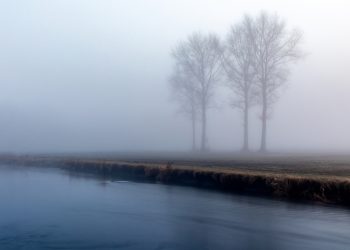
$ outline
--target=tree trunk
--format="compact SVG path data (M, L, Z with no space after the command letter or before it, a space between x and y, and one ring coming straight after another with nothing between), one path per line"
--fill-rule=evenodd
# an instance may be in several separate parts
M260 152L266 152L266 139L267 121L267 103L266 88L266 84L263 84L262 95L262 118L261 116L262 122L262 126L261 141Z
M246 95L244 110L244 125L243 123L244 129L244 138L242 150L243 152L247 152L249 149L249 144L248 139L249 141L248 129L249 125L248 110L249 109L248 104L248 98Z
M201 146L201 150L202 152L206 151L207 147L206 149L206 108L205 104L202 104L202 131Z
M267 120L265 115L262 119L262 129L261 142L260 151L262 152L266 152L266 134Z
M193 110L192 113L193 111L192 116L192 151L196 151L196 132L195 115Z

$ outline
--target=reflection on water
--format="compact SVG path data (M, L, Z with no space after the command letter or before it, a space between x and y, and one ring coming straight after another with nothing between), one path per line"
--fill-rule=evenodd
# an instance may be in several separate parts
M127 182L120 180L113 181L81 175L72 175L57 169L22 168L2 166L0 170L0 249L201 249L350 249L350 212L345 209L321 206L296 204L273 200L227 194L187 187L172 186L156 184Z

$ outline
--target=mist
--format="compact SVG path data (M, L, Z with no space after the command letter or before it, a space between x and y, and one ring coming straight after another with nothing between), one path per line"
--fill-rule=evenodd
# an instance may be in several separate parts
M262 10L277 14L287 22L288 27L296 27L303 32L302 46L307 55L303 60L291 66L291 73L279 99L273 108L273 115L269 121L267 134L269 150L276 152L348 152L350 148L350 119L348 108L350 104L350 72L348 68L350 61L349 4L345 1L246 1L242 2L226 1L155 1L88 1L84 0L42 1L0 1L0 31L2 35L0 42L0 139L0 152L70 152L125 151L186 151L191 149L191 124L178 111L177 105L173 102L168 83L173 64L171 52L178 42L185 39L192 32L213 32L223 39L230 27L247 14L255 15ZM213 151L237 151L241 149L243 134L240 113L230 107L228 90L223 86L216 92L215 107L208 112L208 148ZM253 107L250 113L250 145L253 150L258 149L260 134L259 108Z

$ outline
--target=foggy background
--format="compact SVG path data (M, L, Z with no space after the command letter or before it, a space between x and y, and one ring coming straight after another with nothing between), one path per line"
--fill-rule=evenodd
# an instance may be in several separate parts
M291 67L291 74L281 97L274 107L273 116L268 123L268 148L272 151L316 151L343 152L350 151L350 48L350 4L346 1L277 1L179 0L174 1L156 0L113 1L65 0L49 1L21 0L15 1L0 1L0 152L40 152L158 150L162 151L187 150L191 148L191 126L189 121L178 112L177 104L172 102L168 80L172 67L171 49L193 31L215 32L223 39L230 26L240 20L244 13L255 15L262 10L277 14L286 20L288 27L296 27L302 30L304 35L302 47L308 54L306 58ZM208 111L208 143L210 150L240 150L243 135L240 114L229 106L229 90L222 86L217 96L217 105L220 109ZM259 108L253 108L251 112L250 139L252 148L257 148L260 136Z

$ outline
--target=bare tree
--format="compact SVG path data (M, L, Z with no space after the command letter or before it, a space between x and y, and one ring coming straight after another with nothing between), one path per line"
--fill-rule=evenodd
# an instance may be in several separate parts
M299 49L300 41L302 37L302 34L296 30L291 31L287 30L285 22L276 15L272 15L262 12L259 16L255 18L250 30L254 48L254 56L255 60L254 64L257 75L257 83L259 98L262 109L261 117L262 123L262 129L260 151L265 152L266 150L267 119L269 118L272 106L278 98L280 88L285 82L289 73L288 66L290 62L295 61L302 56L301 50Z
M173 95L180 104L180 111L190 118L191 122L192 130L192 150L195 151L196 149L196 125L198 109L198 101L196 97L195 87L194 83L191 79L190 75L187 75L179 65L175 65L174 71L170 79L171 88Z
M249 123L249 110L254 101L253 89L254 85L255 73L253 48L252 33L250 32L252 24L252 19L246 15L245 18L239 23L231 27L230 31L227 36L224 56L223 57L223 65L228 81L228 87L234 92L233 107L242 111L243 117L243 124L244 134L242 151L248 151L249 147L248 143L249 139L248 131Z
M198 101L201 117L202 126L201 145L201 151L207 150L207 111L212 105L215 89L219 80L221 72L221 66L222 48L219 40L217 36L213 34L204 35L200 33L191 34L186 41L180 43L173 52L173 56L177 64L193 84L194 87L195 97Z

